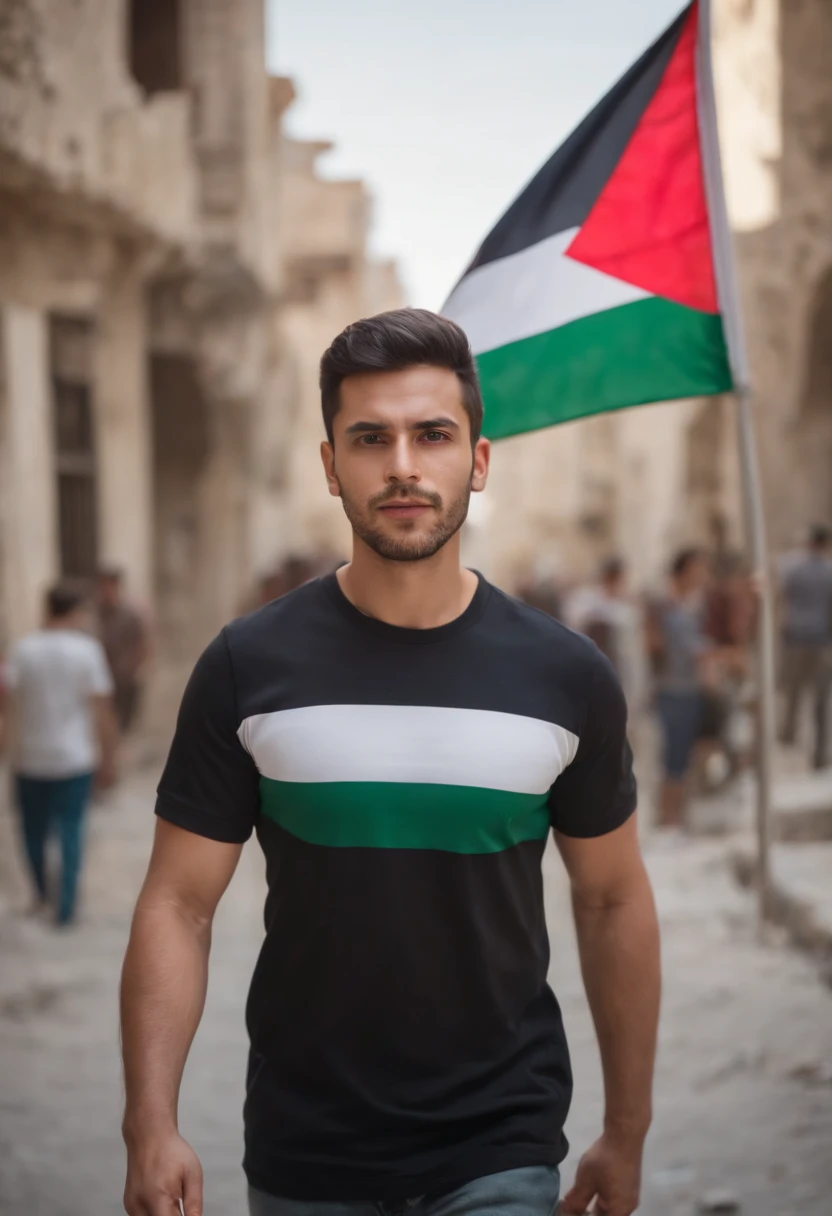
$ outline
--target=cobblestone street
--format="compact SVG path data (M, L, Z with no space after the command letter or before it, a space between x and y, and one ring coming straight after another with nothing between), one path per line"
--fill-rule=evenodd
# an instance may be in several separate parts
M728 877L726 842L660 838L647 847L664 930L665 995L654 1129L648 1147L642 1212L647 1216L692 1216L698 1201L713 1191L729 1192L748 1216L829 1216L832 1188L832 996L809 961L781 945L757 945L751 898ZM117 981L131 910L144 869L151 836L153 775L150 771L132 777L93 811L82 924L63 935L17 914L26 896L19 873L7 874L8 901L0 919L0 1210L3 1216L108 1216L119 1211L123 1177L116 1014ZM208 1007L187 1068L180 1124L206 1166L206 1216L242 1216L241 1111L245 1053L243 1005L259 941L263 880L259 851L251 845L221 909L215 935ZM565 1165L565 1179L571 1179L578 1151L598 1133L601 1107L600 1068L579 974L559 860L550 852L547 863L553 982L563 1005L576 1073L576 1099L568 1130L575 1151ZM6 815L0 821L0 851L7 865L14 843Z

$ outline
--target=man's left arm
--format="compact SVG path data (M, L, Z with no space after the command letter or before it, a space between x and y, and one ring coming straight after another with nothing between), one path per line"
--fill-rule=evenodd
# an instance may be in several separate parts
M606 835L580 839L556 832L556 840L570 878L582 973L599 1043L604 1076L605 1115L602 1135L581 1159L573 1187L562 1203L564 1212L584 1213L597 1195L601 1211L611 1216L629 1216L638 1205L643 1147L652 1116L652 1084L660 1000L659 931L652 892L640 853L635 816L631 816L624 824Z
M651 1094L660 994L659 936L653 897L640 852L635 817L636 787L627 735L627 706L617 677L609 661L596 652L586 656L586 667L581 674L586 697L575 758L554 784L550 796L550 814L555 837L570 878L583 977L599 1043L604 1075L605 1115L602 1136L581 1159L573 1188L562 1202L564 1212L583 1213L597 1196L597 1209L608 1216L630 1216L638 1204L643 1147L651 1119Z

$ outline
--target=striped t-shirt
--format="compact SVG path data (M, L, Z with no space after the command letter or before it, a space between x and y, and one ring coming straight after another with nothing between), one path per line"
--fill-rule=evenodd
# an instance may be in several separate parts
M245 1112L247 1176L253 1187L288 1198L396 1200L450 1191L476 1177L529 1165L556 1165L565 1155L564 1124L571 1096L570 1065L558 1003L546 980L549 952L544 916L541 861L549 830L586 838L615 830L634 810L635 797L623 695L609 663L589 641L481 580L469 608L451 623L427 630L402 629L363 615L346 599L333 575L310 583L227 627L200 658L188 686L159 792L157 814L185 829L219 841L243 842L255 828L267 862L266 934L249 995L247 1020L251 1043Z

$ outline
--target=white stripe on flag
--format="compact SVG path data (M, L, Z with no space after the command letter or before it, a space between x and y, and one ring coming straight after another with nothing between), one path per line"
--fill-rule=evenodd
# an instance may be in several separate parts
M580 318L649 297L650 293L564 256L578 229L572 228L545 239L514 254L477 268L461 280L442 309L443 314L458 323L468 335L474 354L479 354L559 327Z
M399 705L348 705L335 704L298 708L251 716L242 723L237 734L264 777L295 782L379 782L449 784L532 794L545 793L575 756L579 738L560 726L539 719L495 711Z

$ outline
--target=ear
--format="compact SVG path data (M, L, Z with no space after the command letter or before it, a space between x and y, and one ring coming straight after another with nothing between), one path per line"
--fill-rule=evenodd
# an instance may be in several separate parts
M485 489L490 465L491 447L489 440L480 437L475 446L473 456L473 466L471 488L473 492L479 492Z
M321 443L321 456L328 485L330 496L341 497L340 484L335 472L334 459L334 452L332 444L326 440Z

